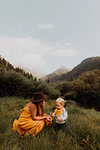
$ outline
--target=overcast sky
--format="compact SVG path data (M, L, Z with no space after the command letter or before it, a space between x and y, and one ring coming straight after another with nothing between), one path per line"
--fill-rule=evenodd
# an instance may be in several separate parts
M90 57L96 56L100 56L100 0L0 0L0 54L8 61L12 64L18 66L29 69L31 71L36 69L48 74L63 66L67 67L67 68L71 69L80 63L84 59Z

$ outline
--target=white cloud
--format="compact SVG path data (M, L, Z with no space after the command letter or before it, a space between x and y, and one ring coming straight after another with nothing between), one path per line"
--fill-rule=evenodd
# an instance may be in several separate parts
M38 29L49 29L54 27L54 24L50 23L51 24L40 24L38 25Z
M3 54L3 58L4 57L9 61L14 64L17 65L25 66L29 68L35 67L36 68L42 67L45 63L45 62L40 52L41 48L41 45L40 40L34 39L33 39L30 37L25 38L15 37L0 37L0 52L2 56Z
M65 43L66 46L70 46L71 44L71 42L69 42Z
M17 27L17 28L22 29L23 27L23 25L22 24L18 24Z
M68 50L67 48L65 49L55 50L53 54L52 53L53 56L64 57L71 57L77 55L77 54L73 48L69 48Z
M63 64L63 60L67 57L68 58L75 56L77 54L73 47L72 48L68 46L67 47L65 42L65 44L59 44L45 43L38 39L34 39L31 37L8 37L6 36L2 37L1 35L0 40L0 54L8 61L14 65L21 66L25 68L29 68L31 71L33 68L36 69L46 71L45 69L47 66L52 64L52 62L50 62L51 59L53 61L56 57L56 61L58 58L58 61L60 56ZM52 65L57 65L55 61L55 64ZM49 58L49 61L48 60Z

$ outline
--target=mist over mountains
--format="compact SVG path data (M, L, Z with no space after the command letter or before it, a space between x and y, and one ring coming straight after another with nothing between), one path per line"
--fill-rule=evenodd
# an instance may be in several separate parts
M31 74L32 77L33 75L34 79L36 77L38 79L45 75L44 71L43 73L42 70L37 70L39 69L33 68L32 69L25 67L27 66L16 66L12 64L5 60L6 59L1 56L3 55L0 55L0 68L9 70L12 69L10 70L15 70L16 72L16 70L20 72L24 72L24 75L26 73L27 74Z

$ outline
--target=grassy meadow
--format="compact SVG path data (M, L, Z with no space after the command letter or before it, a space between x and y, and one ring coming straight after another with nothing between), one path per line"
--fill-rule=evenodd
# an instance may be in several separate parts
M54 129L55 127L55 120L53 120L53 122L51 126L50 127L46 127L39 133L37 137L28 136L24 137L21 137L18 133L13 131L12 129L13 121L19 117L21 112L21 109L31 100L27 99L20 98L14 97L3 97L5 98L0 98L0 150L100 150L100 112L97 111L93 109L85 109L81 107L77 106L67 105L66 108L68 112L67 127L67 133L68 131L67 138L60 130L57 135ZM52 101L46 101L46 108L45 112L48 113L52 112L55 108L55 104L54 100L50 100Z

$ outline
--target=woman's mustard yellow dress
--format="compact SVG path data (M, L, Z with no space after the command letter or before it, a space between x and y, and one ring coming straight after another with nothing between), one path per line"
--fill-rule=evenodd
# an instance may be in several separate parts
M52 122L45 120L47 119L41 120L33 120L31 114L30 110L30 106L31 105L27 104L22 111L22 112L18 120L14 120L13 125L13 130L15 131L19 131L17 132L21 135L26 135L33 134L31 135L35 136L43 129L45 125L47 126L51 125ZM41 108L37 107L39 108L39 116L42 116L40 115L41 113Z

